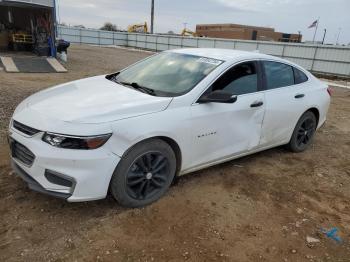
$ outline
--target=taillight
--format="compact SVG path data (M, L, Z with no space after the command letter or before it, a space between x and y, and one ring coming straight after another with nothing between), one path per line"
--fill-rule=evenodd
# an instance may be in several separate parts
M330 96L332 96L333 92L333 89L329 86L328 85L327 91Z

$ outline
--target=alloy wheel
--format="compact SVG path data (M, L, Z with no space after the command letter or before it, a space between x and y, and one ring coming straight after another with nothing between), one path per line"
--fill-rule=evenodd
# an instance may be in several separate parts
M300 126L300 127L297 134L297 143L298 147L302 147L308 145L308 144L311 140L315 132L316 124L313 119L309 118L306 118Z
M133 163L130 167L126 176L126 180L127 192L129 196L135 199L142 200L149 199L160 191L167 183L168 178L170 171L169 163L168 159L159 152L148 152L138 157Z

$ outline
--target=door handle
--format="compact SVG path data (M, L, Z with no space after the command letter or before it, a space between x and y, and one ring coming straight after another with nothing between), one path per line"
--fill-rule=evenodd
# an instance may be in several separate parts
M259 107L263 105L263 102L261 101L256 101L258 102L254 102L254 103L249 106L253 108Z
M304 94L296 94L295 97L297 99L302 98L306 95Z

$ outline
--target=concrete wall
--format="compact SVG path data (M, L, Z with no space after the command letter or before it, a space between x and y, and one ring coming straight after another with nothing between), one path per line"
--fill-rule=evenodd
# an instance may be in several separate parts
M258 50L262 53L278 56L296 63L310 71L317 73L341 76L350 77L350 47L331 46L321 45L313 45L290 43L238 40L233 40L214 38L202 38L186 37L167 35L156 35L135 33L119 32L112 32L90 29L82 29L64 26L58 26L58 33L59 37L74 43L102 45L114 45L123 46L146 49L154 51L161 51L178 48L193 47L191 48L202 47L217 48L234 49L250 51Z

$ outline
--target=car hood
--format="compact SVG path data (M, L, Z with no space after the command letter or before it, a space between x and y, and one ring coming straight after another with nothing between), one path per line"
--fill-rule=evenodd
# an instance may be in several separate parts
M35 114L36 113L47 118L51 118L67 122L86 123L104 123L161 111L165 110L173 98L161 97L155 97L121 85L106 79L104 75L95 77L88 78L64 84L44 90L29 97L19 106L15 113L20 115L22 111L28 110Z

